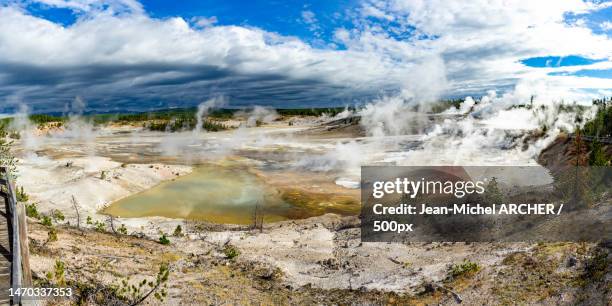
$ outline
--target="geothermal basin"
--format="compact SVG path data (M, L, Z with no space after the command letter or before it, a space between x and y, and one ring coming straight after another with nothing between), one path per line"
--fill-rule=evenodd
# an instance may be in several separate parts
M105 208L103 213L125 218L160 216L164 217L206 221L217 223L234 224L252 224L256 214L263 218L263 222L273 222L291 219L301 219L328 212L332 212L345 215L356 214L359 210L359 202L350 198L339 199L330 195L326 204L320 209L313 210L308 200L299 200L308 192L302 191L282 189L266 184L261 177L251 172L248 168L216 165L201 165L196 167L192 173L173 180L164 182L152 188L120 200Z

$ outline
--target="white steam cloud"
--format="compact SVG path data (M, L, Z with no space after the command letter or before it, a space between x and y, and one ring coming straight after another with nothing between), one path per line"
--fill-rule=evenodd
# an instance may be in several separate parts
M223 96L217 96L199 104L197 109L196 118L197 122L194 131L194 133L198 134L202 132L203 126L204 117L206 117L212 109L221 107L228 104L228 100Z

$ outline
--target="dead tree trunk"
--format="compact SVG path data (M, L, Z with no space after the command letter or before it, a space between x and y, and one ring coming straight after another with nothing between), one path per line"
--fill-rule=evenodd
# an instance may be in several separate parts
M72 196L72 203L74 208L76 212L77 218L77 227L80 231L81 230L80 225L80 213L78 207L78 203L75 198L73 194Z

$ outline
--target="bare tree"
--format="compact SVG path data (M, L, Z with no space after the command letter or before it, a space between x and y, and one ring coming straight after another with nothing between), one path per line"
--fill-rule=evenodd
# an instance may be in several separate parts
M258 201L255 205L253 215L252 222L253 220L252 227L254 229L259 229L260 234L263 230L264 217L264 213L263 208L260 207L260 203Z
M77 218L77 227L80 231L81 230L80 225L80 213L78 207L79 206L77 201L74 196L73 194L72 197L72 203L74 208L76 212Z
M112 215L108 215L108 221L110 225L111 229L114 234L117 234L117 232L115 228L114 227L114 217Z

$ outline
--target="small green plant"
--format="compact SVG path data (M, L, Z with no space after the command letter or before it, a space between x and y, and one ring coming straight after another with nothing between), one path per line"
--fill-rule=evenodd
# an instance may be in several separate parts
M107 176L106 175L106 171L101 171L100 179L103 180L105 180Z
M105 232L105 223L97 220L94 223L94 230L98 232Z
M501 204L504 203L504 197L503 193L500 188L496 177L492 177L485 189L485 200L487 205L497 204Z
M450 269L449 274L452 278L455 278L463 276L470 276L474 274L480 270L480 266L476 263L472 262L468 260L464 260L461 264L456 264L452 265Z
M49 281L54 283L58 286L61 287L65 287L66 283L65 278L65 264L60 260L56 260L54 267L54 269L52 272L50 271L46 273L46 276Z
M226 245L223 250L223 252L227 259L233 260L235 258L240 255L240 251L239 253L238 249L231 245Z
M42 225L50 227L52 226L52 221L51 217L50 217L46 215L45 214L42 218L41 223Z
M91 217L92 216L87 216L86 220L86 224L89 225L93 225L93 221Z
M56 222L59 221L64 221L65 217L61 211L56 209L52 211L52 217Z
M586 284L600 281L606 277L606 271L609 271L610 264L610 260L608 259L608 255L604 250L600 249L596 249L587 260L585 265L583 274L580 276L584 280L583 284Z
M179 237L183 236L182 229L181 225L177 225L177 226L174 231L172 236Z
M18 202L26 202L29 200L29 196L24 190L23 186L16 188L16 198Z
M167 245L170 244L170 240L167 237L165 233L162 233L162 234L159 239L159 243L163 245Z
M29 217L37 219L40 219L40 214L37 209L37 204L35 203L27 204L26 202L25 206L26 212L26 216Z
M154 281L148 281L144 279L136 285L134 284L130 285L128 281L130 279L125 279L121 280L121 284L117 287L116 293L129 305L138 305L145 301L152 294L158 301L163 302L167 295L167 288L166 284L169 278L170 269L167 263L161 263L158 273ZM145 290L147 286L149 289Z
M54 242L58 240L57 231L54 227L51 227L48 232L48 235L47 240L45 243L45 244L47 243Z
M121 225L117 230L118 233L125 235L127 235L127 229L124 224L121 224Z

